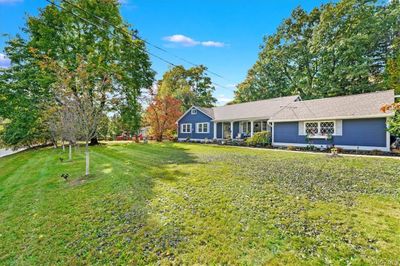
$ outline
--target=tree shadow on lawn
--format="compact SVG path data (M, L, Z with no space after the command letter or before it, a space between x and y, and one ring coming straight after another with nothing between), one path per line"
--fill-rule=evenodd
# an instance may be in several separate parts
M167 229L150 215L149 203L157 197L154 187L156 180L161 180L169 182L174 182L185 174L175 169L177 165L197 163L196 158L188 153L187 149L169 144L146 145L134 144L132 145L114 145L92 149L92 166L96 165L96 170L92 172L94 177L76 187L69 187L79 193L80 189L85 189L85 193L92 194L81 207L80 214L84 215L83 219L77 225L79 234L76 234L75 239L68 244L68 248L74 250L74 260L78 263L110 263L143 263L156 262L162 257L168 257L168 249L177 245L185 239L181 236L177 227L171 227Z

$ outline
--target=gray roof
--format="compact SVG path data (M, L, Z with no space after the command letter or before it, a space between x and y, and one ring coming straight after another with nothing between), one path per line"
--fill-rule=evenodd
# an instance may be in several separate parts
M213 110L212 108L198 107L197 106L195 107L204 113L212 118L214 118Z
M271 99L249 102L210 108L198 108L202 111L210 115L216 121L220 121L239 120L259 118L260 119L269 119L276 113L289 104L299 99L299 96L286 96L288 97L283 97Z
M382 91L355 95L326 98L321 99L300 101L291 103L285 108L276 113L271 119L271 121L293 121L321 119L331 118L329 119L372 117L383 117L392 115L394 113L384 113L379 110L385 104L390 104L394 102L394 90L389 90L387 91Z

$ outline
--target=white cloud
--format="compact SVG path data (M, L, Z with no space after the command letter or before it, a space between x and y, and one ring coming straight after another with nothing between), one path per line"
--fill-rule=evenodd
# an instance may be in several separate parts
M202 45L208 47L224 47L225 45L225 44L221 42L211 41L204 41L206 42L201 42Z
M217 105L220 106L225 105L230 102L233 101L233 98L228 97L223 94L221 94L217 96Z
M24 1L22 0L0 0L0 4L6 4L19 3Z
M201 46L210 47L224 47L225 45L224 43L215 41L197 41L187 36L180 34L174 34L176 35L167 36L163 38L165 40L174 43L180 44L187 47L191 47L201 45Z
M0 53L0 68L8 68L10 66L11 62L11 60L4 55L5 54ZM1 1L3 0L0 0Z
M170 36L164 37L164 40L175 43L179 43L183 45L184 46L195 46L199 44L201 44L200 43L196 41L189 37L183 35L177 34L176 35L172 35Z

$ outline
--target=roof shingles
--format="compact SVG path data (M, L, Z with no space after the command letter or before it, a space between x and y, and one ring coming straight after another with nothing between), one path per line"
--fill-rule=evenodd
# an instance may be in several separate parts
M284 108L289 104L299 99L299 96L286 96L288 97L283 97L271 99L257 101L216 107L212 108L213 113L213 117L215 121L226 121L241 120L258 118L263 119L267 119L271 118L274 114Z
M285 108L276 113L271 119L271 121L280 121L313 120L329 118L348 118L371 117L375 117L379 116L383 117L392 115L392 113L384 113L379 110L385 104L393 103L394 99L394 90L389 90L387 91L382 91L355 95L343 96L319 99L294 102L291 103Z

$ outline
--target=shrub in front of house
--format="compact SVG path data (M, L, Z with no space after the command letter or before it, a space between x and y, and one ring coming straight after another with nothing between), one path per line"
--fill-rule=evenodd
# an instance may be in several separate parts
M316 151L319 149L317 147L312 144L308 144L304 149L307 151Z
M375 149L369 152L371 153L369 154L374 155L384 155L384 152L380 150Z
M288 145L287 150L294 151L298 149L294 146L289 146Z
M271 144L271 133L268 131L261 131L263 132L258 132L256 133L251 137L247 139L246 138L246 143L250 146L264 147L272 145Z

